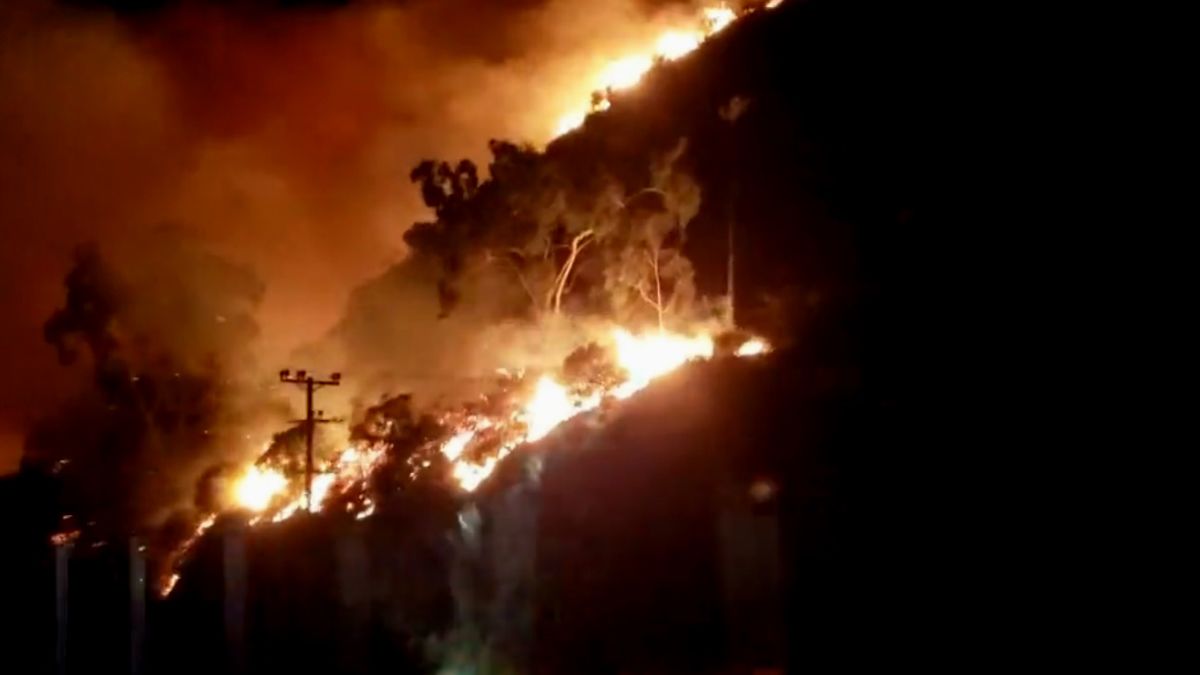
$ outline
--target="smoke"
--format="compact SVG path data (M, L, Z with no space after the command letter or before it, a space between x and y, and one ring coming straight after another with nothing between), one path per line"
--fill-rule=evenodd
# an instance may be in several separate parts
M255 448L250 440L281 424L288 407L273 401L264 382L257 381L251 346L258 330L253 316L264 291L261 282L249 271L209 253L175 231L164 228L150 237L118 247L80 246L65 281L65 304L45 322L44 335L62 363L90 376L90 381L61 407L35 424L27 440L26 459L54 468L66 485L71 511L101 522L101 527L126 531L156 523L171 509L197 496L193 487L201 473L221 461L243 461Z
M552 135L558 116L587 98L591 85L585 76L601 62L651 38L661 25L688 11L686 3L444 0L385 3L158 2L58 3L48 0L17 0L0 7L0 220L10 245L0 251L0 304L11 324L0 347L0 368L12 378L0 396L0 437L11 439L71 389L74 375L55 366L53 353L38 343L38 326L60 301L58 284L79 241L122 242L140 238L155 222L183 222L207 248L255 271L267 284L258 313L260 348L273 361L336 324L351 290L406 255L403 233L425 210L405 176L421 157L481 157L493 136L542 143ZM13 466L16 451L0 447L0 466Z

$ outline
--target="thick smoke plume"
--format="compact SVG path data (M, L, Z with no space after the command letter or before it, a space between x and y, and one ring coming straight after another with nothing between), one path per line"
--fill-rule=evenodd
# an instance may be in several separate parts
M444 0L345 3L71 2L16 0L0 7L0 219L8 245L0 251L0 301L9 323L0 348L0 368L22 386L1 388L0 468L15 468L24 429L72 389L74 376L54 364L54 353L39 342L39 325L60 302L59 282L79 241L120 242L135 240L160 221L185 223L205 246L254 271L267 283L259 310L260 348L275 360L336 324L350 290L408 254L402 233L426 211L419 195L405 184L410 168L425 157L467 157L483 164L489 137L544 144L553 134L558 117L591 94L586 74L691 10L686 3Z

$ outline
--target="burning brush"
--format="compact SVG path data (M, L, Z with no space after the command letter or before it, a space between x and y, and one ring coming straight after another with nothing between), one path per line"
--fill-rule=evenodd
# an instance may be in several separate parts
M575 416L628 398L658 378L691 361L711 359L716 351L716 342L711 334L685 335L659 331L638 335L620 327L611 329L607 344L587 343L570 354L558 374L500 374L491 394L416 418L406 397L401 397L371 410L349 444L313 476L312 512L341 512L360 520L373 514L380 485L398 486L422 480L444 481L463 493L473 492L494 472L499 463L523 445L539 441ZM287 472L282 455L269 447L258 461L242 470L229 489L234 507L249 513L249 525L287 520L306 509L300 471ZM169 574L159 585L163 595L169 594L178 579L177 566L216 520L216 514L209 514L175 552ZM751 357L770 351L765 340L751 337L731 349L735 357Z

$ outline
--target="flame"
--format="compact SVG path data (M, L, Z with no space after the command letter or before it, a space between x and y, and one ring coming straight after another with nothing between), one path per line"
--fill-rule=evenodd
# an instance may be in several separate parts
M724 6L705 8L702 13L707 31L707 35L711 35L721 31L737 19L737 15L731 8Z
M454 433L437 448L451 464L450 477L465 493L474 491L491 475L502 460L524 444L541 440L569 419L598 407L607 399L622 400L645 388L654 380L693 360L710 359L714 354L714 338L708 333L689 335L658 331L639 335L617 326L608 333L612 360L625 374L624 381L583 391L575 390L548 374L540 376L513 412L489 418L474 414L458 421ZM253 465L247 468L235 485L234 494L239 505L258 514L249 521L252 526L267 518L273 523L289 519L305 507L304 494L294 494L300 488L278 469ZM371 446L348 446L313 479L312 511L321 511L330 495L366 480L386 458L386 444ZM183 560L192 547L215 522L218 515L211 514L201 521L191 536L176 550L174 561ZM346 502L346 511L360 521L375 513L376 504L368 498ZM759 338L750 338L735 351L737 356L752 356L770 351L770 344ZM486 446L487 454L467 452L485 429L492 440L498 435L502 442ZM180 579L176 569L162 580L160 591L165 597ZM279 504L286 493L293 497L271 513L272 505ZM411 475L414 479L420 471L431 466L427 459Z
M711 336L705 335L694 337L683 336L660 332L639 338L625 330L618 328L612 333L616 346L617 362L629 375L628 381L618 387L612 394L619 399L624 399L646 387L652 380L677 368L690 360L711 358L714 350L714 344Z
M655 47L655 53L667 60L675 60L684 56L698 47L705 37L703 33L698 31L689 32L672 30L660 36Z
M480 430L494 426L505 426L507 422L494 423L487 420L471 419L464 423L465 427L444 442L439 451L452 463L451 476L461 489L468 492L474 491L494 470L500 461L522 444L539 441L564 422L582 413L598 408L605 398L625 399L649 385L655 379L692 360L711 358L714 352L714 340L707 334L691 336L660 331L638 336L622 328L614 328L610 334L616 363L625 371L627 379L611 389L573 395L569 387L548 375L539 377L528 398L513 417L517 429L508 429L507 440L488 456L480 459L464 456Z
M279 471L274 469L264 469L252 464L234 486L235 499L240 506L256 513L265 510L275 498L287 488L288 482L284 475Z
M643 50L607 61L589 80L592 84L592 90L605 94L610 91L626 90L636 86L657 61L673 61L683 57L695 50L707 39L728 27L738 18L738 14L728 6L718 5L703 9L692 27L678 27L667 30ZM609 106L608 99L602 98L596 105L574 109L560 115L556 122L554 137L559 137L581 126L590 113L606 110ZM778 6L783 0L774 0L765 6L769 9Z
M200 539L215 523L217 519L217 514L210 514L201 520L194 532L173 552L174 565L184 559L193 547ZM161 580L159 590L161 596L165 597L171 593L179 579L178 571L174 571L170 576Z
M635 55L626 57L610 62L602 71L599 77L600 89L624 90L635 86L654 64L651 57L643 55Z
M461 432L455 435L444 444L441 450L442 454L449 460L453 462L459 458L476 433L476 429L471 428Z
M531 442L543 438L558 425L578 412L576 405L572 403L567 388L546 375L538 380L533 397L525 407L524 416L527 429L526 440Z
M312 504L310 510L315 512L320 509L329 493L331 487L334 483L336 476L329 473L315 474L312 483Z

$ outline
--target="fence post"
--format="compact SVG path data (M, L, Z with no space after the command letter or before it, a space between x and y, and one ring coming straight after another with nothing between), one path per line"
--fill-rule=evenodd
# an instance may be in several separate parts
M138 675L142 672L145 625L146 574L145 547L140 538L134 536L129 540L129 607L130 635L129 672L133 675Z
M245 529L241 523L232 524L223 532L223 577L224 599L224 624L229 673L239 674L245 672L245 655L244 651L246 587L246 552Z
M68 541L56 545L54 550L55 570L55 614L56 622L55 645L55 672L59 675L65 675L67 671L67 653L69 594L69 565L73 543Z

